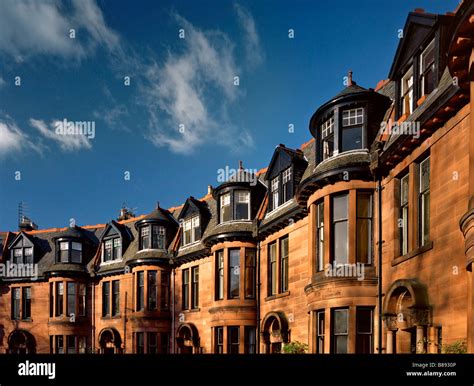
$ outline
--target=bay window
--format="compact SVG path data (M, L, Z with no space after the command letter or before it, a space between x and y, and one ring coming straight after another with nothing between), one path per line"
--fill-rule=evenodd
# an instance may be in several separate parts
M158 291L157 282L157 270L147 271L148 279L147 287L148 297L148 310L157 310Z

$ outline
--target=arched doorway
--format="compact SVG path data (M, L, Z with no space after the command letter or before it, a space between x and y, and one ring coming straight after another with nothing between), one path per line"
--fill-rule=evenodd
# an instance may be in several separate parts
M36 353L36 343L34 338L32 334L27 331L23 330L14 330L10 335L8 339L8 353L17 354L32 354Z
M100 332L99 336L100 354L116 354L122 352L121 345L121 338L119 333L116 329L112 328L106 328Z
M269 312L265 317L262 323L262 341L264 345L264 353L281 353L283 345L284 344L289 342L289 338L290 336L288 326L288 320L283 312Z
M188 354L199 353L199 347L200 343L199 334L197 329L195 325L191 323L188 323L180 325L177 331L177 335L176 339L179 352L183 354Z
M384 301L384 311L383 316L387 330L386 353L422 353L427 351L427 330L430 323L431 314L426 287L415 279L401 279L393 283L388 291Z

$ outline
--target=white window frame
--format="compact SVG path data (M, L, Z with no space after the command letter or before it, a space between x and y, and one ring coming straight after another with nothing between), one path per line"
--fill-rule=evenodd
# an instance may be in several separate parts
M279 176L277 176L271 180L271 184L272 204L272 210L274 210L278 208L279 206Z
M413 112L414 108L414 75L413 66L410 67L404 74L401 79L401 85L400 92L402 104L402 114L407 114L406 107L405 97L408 96L410 103L410 111L408 112L409 116ZM407 93L407 87L409 91Z
M247 204L247 218L239 219L237 220L242 221L250 220L251 213L250 212L250 192L247 190L235 190L234 193L234 219L236 219L237 209L237 205L240 204ZM243 195L245 195L244 199L242 200Z
M343 112L342 124L344 127L347 126L362 125L364 122L364 109L362 108L357 108L353 109L345 110Z

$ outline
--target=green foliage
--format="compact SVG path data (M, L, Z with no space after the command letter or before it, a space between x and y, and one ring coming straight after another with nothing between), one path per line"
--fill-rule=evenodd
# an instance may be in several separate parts
M287 354L303 354L307 353L308 349L308 345L304 343L297 341L293 341L295 342L288 343L283 346L283 352Z
M467 352L467 345L465 341L458 340L450 344L446 344L442 345L442 353L449 354L466 354Z

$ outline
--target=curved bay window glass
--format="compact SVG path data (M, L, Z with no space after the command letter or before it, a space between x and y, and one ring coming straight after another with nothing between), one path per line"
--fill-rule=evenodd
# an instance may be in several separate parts
M348 194L344 194L340 195L332 196L332 228L333 232L332 243L332 250L333 254L332 259L335 264L344 264L348 263Z
M245 248L245 298L249 298L251 299L255 298L256 288L256 250L249 248Z
M418 200L419 210L419 246L425 246L429 241L430 213L430 158L428 157L419 164L419 196Z
M357 108L343 111L342 116L341 146L341 148L339 152L343 152L362 148L362 137L364 118L364 108Z
M324 160L332 156L334 152L334 126L335 128L334 116L332 116L321 124L321 128L322 150L323 160Z

